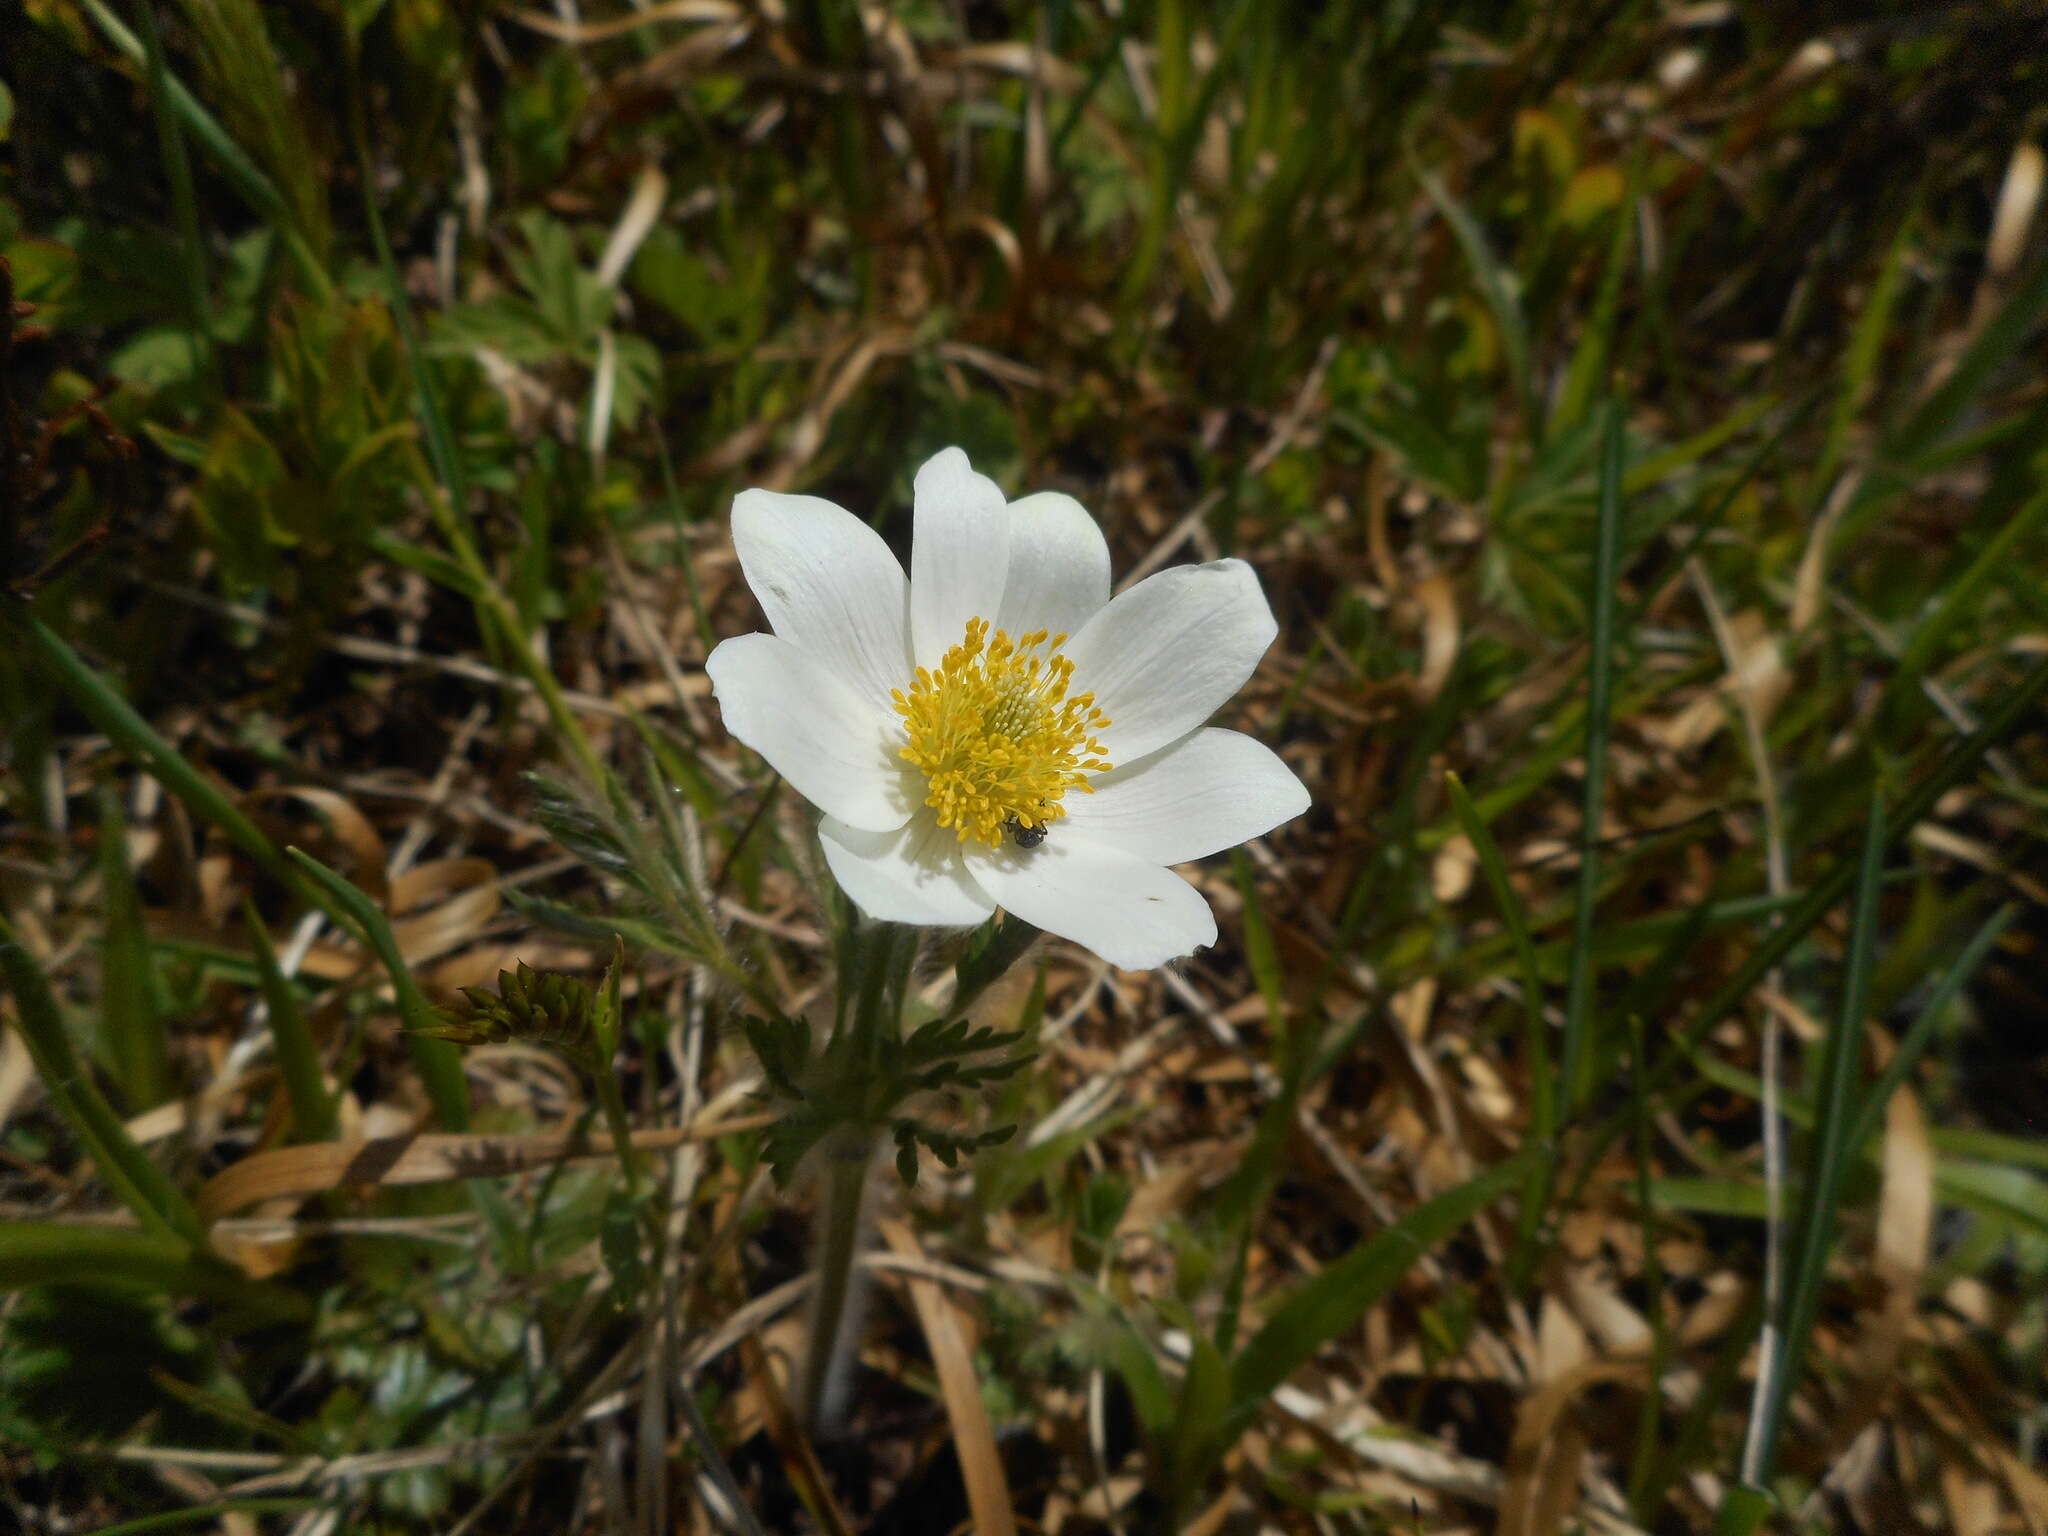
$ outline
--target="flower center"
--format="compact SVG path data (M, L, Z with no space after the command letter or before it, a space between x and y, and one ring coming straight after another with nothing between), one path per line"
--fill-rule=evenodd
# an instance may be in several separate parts
M1059 801L1070 788L1093 793L1085 775L1112 767L1095 733L1110 725L1090 694L1066 697L1074 665L1056 651L1068 636L1040 630L1015 640L981 618L969 619L963 641L947 651L936 673L920 666L910 690L894 692L895 708L906 724L908 742L900 755L925 773L929 790L925 803L937 812L940 825L955 829L957 838L999 847L1007 827L1038 833L1065 814Z

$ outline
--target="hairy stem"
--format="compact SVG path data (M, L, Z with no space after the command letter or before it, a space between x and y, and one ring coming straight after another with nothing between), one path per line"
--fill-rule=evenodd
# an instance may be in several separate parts
M865 1236L869 1175L884 1128L887 1104L871 1101L821 1139L816 1155L822 1184L807 1351L798 1399L805 1422L813 1436L829 1437L840 1429L857 1344L861 1294L856 1262ZM844 935L837 1023L826 1057L827 1071L874 1085L879 1091L884 1043L898 1031L916 941L908 928L853 917ZM877 1100L876 1092L863 1092L855 1102Z
M868 1128L849 1127L826 1142L820 1153L821 1200L806 1353L798 1397L804 1421L814 1438L829 1438L841 1430L856 1356L864 1287L857 1263L866 1235L869 1180L878 1139Z

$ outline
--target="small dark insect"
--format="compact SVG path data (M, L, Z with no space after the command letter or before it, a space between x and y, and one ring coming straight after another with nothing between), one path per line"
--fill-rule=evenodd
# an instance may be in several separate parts
M1005 827L1014 845L1023 849L1035 848L1047 838L1049 828L1045 824L1033 825L1025 824L1013 815L1006 820Z

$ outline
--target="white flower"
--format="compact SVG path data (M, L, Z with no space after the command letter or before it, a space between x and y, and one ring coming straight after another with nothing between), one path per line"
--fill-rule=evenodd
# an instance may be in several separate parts
M1012 503L954 447L926 462L916 477L910 578L871 527L827 500L751 489L736 497L732 529L743 572L774 630L724 640L706 664L727 728L826 814L820 830L829 867L851 898L870 918L922 925L971 926L999 906L1126 969L1146 969L1215 941L1215 919L1202 895L1166 867L1232 847L1303 812L1310 797L1291 771L1261 742L1202 723L1247 680L1277 630L1252 568L1235 558L1164 570L1111 599L1108 546L1087 511L1066 494L1040 493Z

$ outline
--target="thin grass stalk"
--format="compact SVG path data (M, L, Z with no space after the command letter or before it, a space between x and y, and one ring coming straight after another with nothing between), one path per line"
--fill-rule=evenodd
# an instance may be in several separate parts
M292 1138L306 1143L336 1139L339 1123L334 1099L327 1089L319 1052L291 981L281 966L274 945L253 904L245 898L242 913L265 1002L265 1017L291 1109Z
M706 655L716 647L717 638L704 605L683 513L681 493L665 434L658 430L651 434L662 483L664 506L668 514L675 541L676 561L690 606L697 635Z
M1943 1013L1959 996L1989 952L2020 913L2017 903L1998 908L1974 935L1934 989L1865 1096L1846 1145L1857 1151L1870 1142L1891 1098L1928 1045Z
M204 1228L191 1204L134 1139L94 1083L77 1054L45 974L4 918L0 918L0 971L16 998L16 1023L48 1095L79 1136L106 1182L146 1229L183 1241L196 1251L208 1249Z
M1138 237L1118 296L1120 313L1134 315L1147 292L1173 226L1179 181L1176 151L1181 123L1191 115L1187 103L1192 68L1192 21L1182 0L1161 0L1155 9L1151 44L1153 117L1148 156L1147 195ZM1126 61L1137 86L1139 61L1144 55L1126 54Z
M144 926L140 899L128 859L126 827L117 791L109 784L100 790L99 864L103 912L101 1040L106 1059L131 1114L156 1107L171 1095L172 1079L168 1035L149 938Z
M569 705L558 680L534 651L516 607L483 560L463 521L469 503L469 477L427 361L375 194L376 181L364 114L357 51L352 40L347 49L349 116L362 185L365 222L413 384L429 458L438 484L426 498L436 523L464 574L475 584L477 613L487 633L503 643L539 694L557 736L594 787L603 788L609 777Z
M679 1409L694 1445L725 1507L712 1506L712 1513L744 1536L765 1536L763 1529L750 1508L710 1427L706 1422L689 1382L685 1379L676 1394ZM675 1307L670 1307L670 1316L676 1315Z
M1533 443L1540 445L1547 434L1541 404L1534 385L1527 325L1514 285L1513 276L1495 254L1480 227L1467 209L1454 199L1438 177L1419 165L1413 167L1421 187L1445 220L1470 268L1481 296L1495 322L1525 432Z
M1584 1101L1591 1087L1593 1058L1593 931L1599 891L1599 842L1604 806L1608 739L1612 715L1624 438L1623 414L1619 402L1611 399L1605 405L1591 610L1591 654L1589 659L1582 820L1576 903L1570 953L1560 1071L1564 1106L1568 1111Z
M337 297L332 279L305 239L283 194L224 128L176 77L166 71L163 77L164 97L170 108L214 160L252 209L276 229L317 299L325 304ZM148 69L148 49L102 0L80 0L85 12L117 51L135 65Z
M339 909L346 923L379 959L392 982L409 1049L444 1131L467 1131L469 1123L468 1092L458 1049L446 1041L420 1032L438 1022L439 1017L416 983L385 917L358 888L298 848L286 852L331 899L330 910Z
M303 1513L334 1505L333 1496L324 1494L220 1499L206 1504L192 1505L99 1528L95 1536L144 1536L149 1533L217 1523L225 1525L230 1517L269 1514Z
M1776 1009L1765 1009L1761 1047L1762 1129L1766 1207L1765 1220L1764 1312L1759 1337L1759 1360L1754 1402L1761 1405L1783 1365L1779 1321L1782 1314L1784 1255L1782 1210L1785 1175L1784 1125L1779 1102L1782 1067L1782 1022ZM1767 890L1775 900L1785 897L1790 883L1782 812L1765 726L1744 665L1735 633L1706 569L1695 557L1687 568L1722 655L1736 698L1757 785L1765 832ZM1742 1455L1742 1479L1753 1484L1759 1481L1762 1445L1757 1433L1762 1416L1753 1409ZM1773 991L1779 990L1779 973L1774 970L1768 979Z
M1653 1098L1666 1093L1705 1038L1847 893L1857 876L1857 864L1845 860L1823 875L1740 967L1698 1009L1666 1051L1648 1086ZM1905 836L1931 811L1936 801L1976 766L1990 750L2030 715L2048 689L2048 658L2036 663L1999 701L1995 709L1885 816L1890 835ZM1585 1168L1594 1167L1623 1125L1612 1118L1589 1143Z
M208 325L208 288L205 261L205 244L201 234L189 160L182 124L170 100L166 84L167 68L154 0L142 0L138 7L142 17L150 96L156 120L157 134L178 228L188 307L188 338L195 377L204 380L210 394L219 395L218 369Z
M2029 579L2015 562L2015 552L2029 546L2048 517L2048 487L2028 498L1985 544L1959 577L1947 586L1934 608L1919 623L1904 648L1886 688L1895 705L1915 690L1943 642L1960 621L1979 614L1985 591L1995 583L2012 578Z
M387 298L406 356L428 452L436 474L458 514L467 508L469 487L466 468L425 363L423 350L375 193L377 183L363 113L357 56L351 47L348 60L351 125L363 194L363 208L374 257L385 279Z
M1565 383L1551 421L1552 432L1560 434L1575 426L1584 414L1615 350L1613 340L1619 313L1621 290L1638 215L1646 157L1639 149L1630 156L1624 192L1617 205L1603 272L1590 319L1567 368Z
M1705 1037L1765 978L1846 893L1856 876L1856 866L1846 860L1827 872L1786 914L1748 959L1698 1008L1663 1055L1645 1091L1659 1099L1672 1091L1683 1068L1694 1060ZM2030 714L2048 689L2048 658L2036 664L1975 729L1886 816L1894 836L1905 836L1931 811L1936 802ZM1614 1142L1628 1128L1625 1113L1611 1115L1586 1138L1568 1198L1576 1201Z
M113 1286L202 1298L246 1308L274 1320L304 1319L312 1309L306 1298L286 1286L254 1281L232 1265L174 1235L88 1221L45 1222L12 1220L0 1225L0 1293L45 1285Z
M674 1343L679 1301L669 1277L673 1266L666 1264L663 1225L657 1216L648 1225L652 1239L647 1257L649 1269L647 1293L655 1309L642 1336L647 1342L635 1436L635 1511L637 1527L648 1536L662 1536L671 1530L667 1400L672 1387L676 1357ZM635 1200L636 1209L646 1209L645 1203Z
M1854 330L1844 358L1841 383L1831 410L1819 459L1804 483L1808 517L1817 516L1829 495L1857 416L1869 394L1890 328L1890 318L1899 296L1916 221L1911 213L1900 222Z
M1764 1420L1754 1475L1743 1479L1751 1489L1767 1489L1776 1464L1787 1405L1810 1337L1833 1239L1855 1117L1855 1080L1876 957L1880 879L1888 838L1881 791L1874 789L1857 881L1841 1007L1824 1049L1815 1100L1814 1146L1807 1172L1782 1319L1783 1365L1773 1380L1771 1392L1758 1405Z
M318 891L216 785L205 777L67 644L40 621L28 616L20 627L57 680L90 720L118 746L141 763L199 817L217 827L243 852L311 904L326 907Z
M1819 389L1812 390L1786 410L1772 431L1749 455L1706 512L1686 520L1691 524L1685 538L1662 563L1657 577L1646 582L1618 627L1632 631L1663 596L1667 587L1682 575L1687 565L1713 533L1744 490L1748 488L1795 429L1802 426L1823 395ZM1636 472L1631 472L1628 484L1632 489Z

